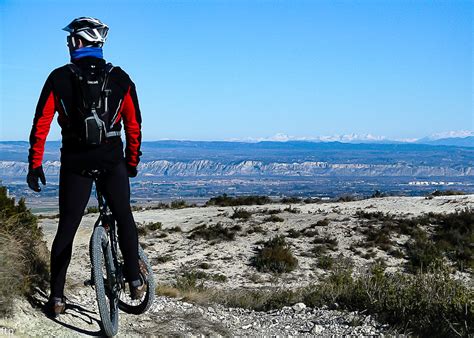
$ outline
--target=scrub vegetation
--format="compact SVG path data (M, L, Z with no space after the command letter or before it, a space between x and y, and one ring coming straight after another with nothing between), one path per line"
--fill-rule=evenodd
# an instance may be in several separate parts
M311 307L319 307L326 306L331 309L344 309L352 311L361 311L374 315L379 321L388 323L402 333L436 337L457 336L466 336L473 333L474 311L472 304L474 292L459 281L452 278L448 267L441 265L431 267L423 273L412 274L396 273L386 273L383 264L376 263L363 273L354 276L351 265L339 262L338 260L325 259L319 262L326 268L331 268L330 273L320 281L301 288L291 289L280 288L268 289L239 289L223 290L205 286L203 281L209 279L208 274L191 272L179 277L174 285L159 285L156 290L158 294L181 298L185 300L201 304L219 303L229 307L238 307L260 311L272 310L302 302Z
M27 297L31 295L36 287L45 288L49 277L49 254L46 244L43 240L43 234L37 223L37 218L26 208L24 199L20 199L16 205L15 199L8 197L6 187L0 185L0 316L5 316L11 314L13 299L20 296Z
M394 256L403 257L407 259L406 267L408 271L415 272L426 268L440 260L447 259L461 272L472 272L474 268L474 249L472 245L474 241L474 210L468 208L447 214L440 214L430 213L411 218L402 218L380 212L357 211L356 216L363 221L361 232L366 236L366 240L360 245L367 248L376 247L389 253ZM405 235L410 238L404 245L398 246L392 238L399 235Z

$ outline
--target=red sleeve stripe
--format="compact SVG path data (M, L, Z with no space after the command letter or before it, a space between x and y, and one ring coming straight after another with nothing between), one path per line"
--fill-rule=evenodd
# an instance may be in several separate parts
M51 91L43 107L37 120L33 127L33 139L34 141L31 147L32 151L32 168L41 167L44 153L44 148L47 136L49 132L51 123L53 119L55 111L55 101L53 92Z
M129 165L133 166L137 166L139 161L138 157L138 153L140 145L140 140L141 136L140 125L137 120L136 114L136 110L130 93L130 86L126 95L125 95L121 112L124 123L124 126L126 138L126 155Z

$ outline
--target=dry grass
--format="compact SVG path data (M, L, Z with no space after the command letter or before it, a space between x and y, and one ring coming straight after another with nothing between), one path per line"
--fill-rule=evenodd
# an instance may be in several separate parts
M37 223L37 218L26 208L23 198L16 205L13 198L7 197L6 188L0 185L0 300L0 316L4 316L9 314L11 310L11 302L15 297L24 296L28 297L32 292L35 287L45 288L49 277L49 253L43 238L43 234Z
M22 293L22 283L21 285L23 265L25 265L23 252L20 244L14 236L2 231L0 234L0 308L0 316L9 314L14 297Z

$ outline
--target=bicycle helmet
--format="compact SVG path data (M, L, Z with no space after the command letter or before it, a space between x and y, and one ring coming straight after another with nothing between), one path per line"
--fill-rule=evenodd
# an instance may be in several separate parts
M70 24L66 26L63 30L69 32L71 37L73 36L78 37L92 45L96 45L101 47L106 40L109 29L107 25L103 23L99 20L95 18L89 17L80 17L73 20ZM72 40L74 44L74 40L72 39Z

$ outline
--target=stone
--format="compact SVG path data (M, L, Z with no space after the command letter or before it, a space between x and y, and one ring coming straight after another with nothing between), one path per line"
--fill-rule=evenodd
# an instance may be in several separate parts
M321 334L324 330L325 332L325 328L322 326L317 324L315 325L314 326L311 331L312 334Z
M293 310L297 312L299 312L305 309L306 307L307 306L303 303L295 303L297 304L293 305Z

